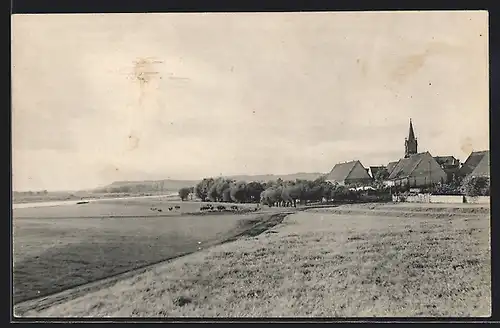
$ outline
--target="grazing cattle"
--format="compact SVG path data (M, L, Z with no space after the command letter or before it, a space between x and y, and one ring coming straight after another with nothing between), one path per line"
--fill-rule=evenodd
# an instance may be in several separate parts
M216 207L218 208L217 209L220 211L224 210L227 208L225 206L221 205L220 205Z
M162 212L162 209L157 209L158 212Z
M171 211L172 211L173 207L169 207L168 210Z
M231 205L231 209L234 210L238 210L238 206L233 205L232 207Z
M181 206L177 205L176 204L175 209L180 209L180 207Z

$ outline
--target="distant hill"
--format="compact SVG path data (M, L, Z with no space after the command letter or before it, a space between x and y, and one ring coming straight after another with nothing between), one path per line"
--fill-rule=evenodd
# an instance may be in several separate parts
M198 180L180 180L165 179L161 180L155 180L133 181L116 181L106 186L93 189L94 192L117 192L118 188L121 192L140 192L163 191L177 191L181 188L195 186L198 182Z
M163 180L126 181L117 181L103 187L95 188L93 192L139 192L164 191L177 191L181 188L195 186L200 180L181 180L165 179ZM265 182L271 180L275 180L279 178L283 180L294 180L298 179L313 180L325 174L323 173L308 173L300 172L300 173L277 175L270 174L264 175L243 175L227 176L225 177L239 181L254 181Z
M299 173L279 175L268 174L266 175L244 175L228 176L228 178L241 181L256 181L265 182L271 180L277 180L279 177L283 180L294 180L298 179L309 180L314 180L326 173L309 173L299 172Z

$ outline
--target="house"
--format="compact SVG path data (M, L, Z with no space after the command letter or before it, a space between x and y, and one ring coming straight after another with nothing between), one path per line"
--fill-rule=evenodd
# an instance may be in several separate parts
M455 177L459 175L460 165L460 160L457 159L453 156L435 156L434 158L445 172L446 172L447 176L447 182L452 182L455 178Z
M462 177L468 176L470 174L477 176L490 176L489 151L478 151L476 152L472 152L467 159L463 164L458 173Z
M375 179L377 174L381 171L387 170L385 166L370 166L369 168L370 174L373 179Z
M398 162L399 161L395 161L388 163L388 165L386 167L387 170L389 174L390 174Z
M408 185L411 187L421 187L446 181L447 175L440 165L429 152L422 152L424 153L411 154L407 157L400 159L393 168L387 180L390 185Z
M470 175L473 176L483 176L490 177L490 163L489 152L487 152L483 157L483 158L472 172Z
M359 160L336 164L331 171L326 177L326 181L328 181L342 185L365 184L370 184L372 181L372 177L368 173L366 169Z

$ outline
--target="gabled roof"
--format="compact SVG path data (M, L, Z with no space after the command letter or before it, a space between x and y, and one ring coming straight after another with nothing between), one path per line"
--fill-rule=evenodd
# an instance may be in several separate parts
M438 164L443 165L443 164L448 165L452 165L456 163L457 163L458 160L453 156L435 156L434 158Z
M388 179L391 180L404 178L411 177L417 177L425 173L424 172L417 172L416 167L423 161L434 160L429 152L424 152L412 155L408 158L402 158L396 165L390 174ZM434 168L430 165L431 171L430 173L428 166L419 170L421 171L424 169L426 174L430 174L438 177L438 174L443 172L439 165L435 165Z
M371 178L365 168L363 171L365 176L359 177L349 177L355 166L359 164L363 168L364 168L360 161L356 160L348 162L336 164L330 172L326 177L326 180L337 181L343 181L349 178L358 179L362 179L364 178L369 179Z
M379 171L384 170L387 168L384 166L371 166L369 167L372 175L372 177L376 177L375 176Z
M351 161L349 162L336 164L327 176L326 179L329 180L338 181L342 181L346 179L349 175L349 174L353 169L356 164L357 161Z
M418 155L419 154L414 154L416 155L413 155L408 158L403 158L398 161L396 165L391 172L388 178L389 180L408 177L421 159Z
M487 152L482 158L481 160L471 173L472 176L490 176L490 167L489 152Z
M389 174L390 174L398 162L399 161L396 161L388 163L387 167L386 167Z
M472 152L462 166L459 171L460 175L466 176L467 175L473 172L474 170L482 160L485 155L488 155L488 163L489 161L489 151L478 151L476 152Z

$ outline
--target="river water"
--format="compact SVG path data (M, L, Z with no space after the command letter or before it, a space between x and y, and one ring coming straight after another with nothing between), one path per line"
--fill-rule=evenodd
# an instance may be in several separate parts
M83 200L68 200L64 201L53 201L41 202L25 203L21 203L13 204L12 207L13 209L28 208L44 207L51 206L67 206L74 205ZM162 195L145 196L129 197L109 198L97 199L86 199L82 201L87 201L90 203L102 201L107 200L122 200L133 199L156 198L161 198L177 196L177 193L172 193L174 194Z

